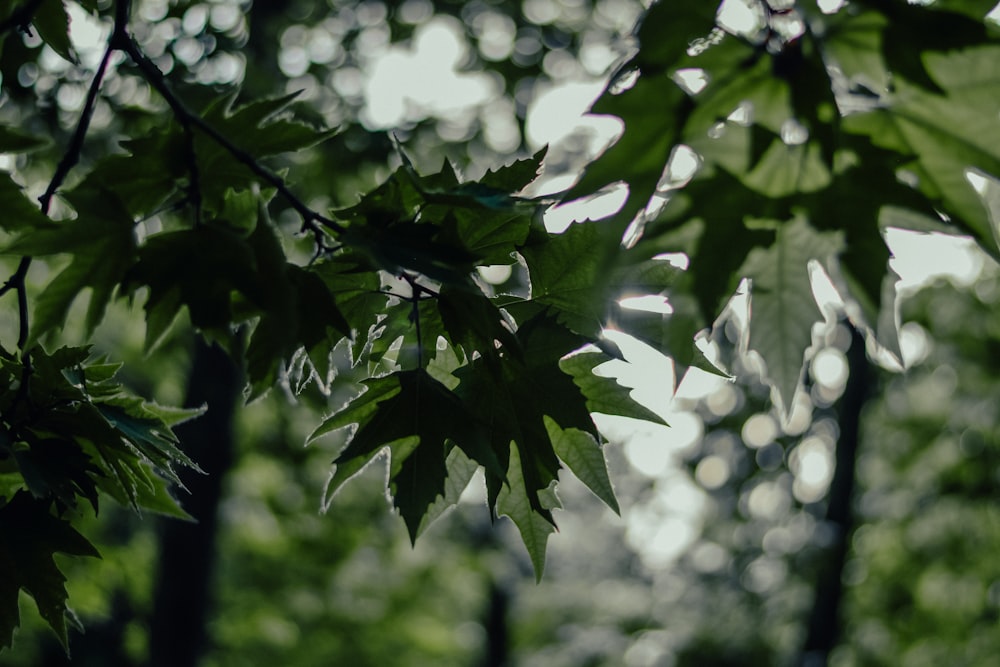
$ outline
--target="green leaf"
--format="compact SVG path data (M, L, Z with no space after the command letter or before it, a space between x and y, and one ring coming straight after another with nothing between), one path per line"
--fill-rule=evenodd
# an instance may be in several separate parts
M886 62L896 78L901 77L931 93L942 93L940 78L931 70L926 58L936 52L946 52L990 42L991 38L982 20L985 12L975 17L949 11L940 11L937 3L931 8L901 3L889 3L882 0L865 0L862 4L871 5L888 18L882 37L882 50ZM924 57L914 57L913 48L915 39Z
M23 587L34 599L42 617L55 632L64 648L69 648L65 620L67 595L64 585L66 579L53 560L53 553L100 557L97 550L65 520L52 516L45 501L33 500L27 493L17 493L11 501L0 507L0 534L4 538L0 543L0 569L5 574L0 579L0 649L11 646L13 630L19 625L18 594Z
M109 155L99 160L85 179L96 188L115 193L127 210L138 220L144 220L163 210L169 202L174 202L188 196L186 181L189 177L189 158L186 147L187 140L174 122L163 123L162 117L150 115L144 122L154 124L148 135L121 140L121 146L129 153Z
M439 237L441 241L461 248L483 265L500 264L511 264L516 261L515 250L527 240L533 219L534 209L528 205L511 209L489 210L485 211L466 208L450 208L443 218L443 229ZM434 213L435 209L429 209L428 213Z
M522 324L517 333L521 355L486 356L454 371L460 383L456 391L468 409L489 431L489 442L504 471L507 465L507 452L512 442L518 448L523 480L529 490L528 498L535 512L550 522L551 514L543 505L538 494L545 491L557 477L560 465L545 427L544 417L551 417L561 428L575 428L597 434L583 395L570 377L559 368L559 360L584 344L585 340L559 324L551 317L543 313ZM504 480L497 470L488 466L485 471L490 505L496 501Z
M489 170L479 181L481 185L510 193L514 193L524 188L537 177L548 149L547 146L540 149L529 158L517 160L510 164L496 169Z
M468 357L477 352L481 354L491 353L501 344L508 353L519 354L518 341L500 310L484 295L467 290L444 287L437 298L437 306L443 326L447 331L451 343L461 345Z
M840 12L829 18L830 26L823 40L823 48L827 58L842 71L852 89L861 89L880 95L888 91L892 77L883 57L882 48L882 37L889 20L882 14L872 11Z
M84 288L92 288L85 322L86 334L90 335L103 318L106 307L122 278L134 263L136 256L136 243L131 216L111 192L94 190L85 187L73 191L67 197L77 211L78 217L73 222L57 223L50 222L25 231L4 249L4 253L30 256L71 253L71 261L46 287L36 299L29 346L47 333L62 326L71 305Z
M6 126L0 126L0 154L5 153L21 153L28 152L50 145L49 139L28 134ZM3 173L4 179L9 178L9 175Z
M928 220L942 223L931 202L918 191L900 181L895 175L895 166L899 159L897 154L879 149L864 138L847 135L842 138L843 152L839 154L833 182L830 187L799 200L808 213L810 223L819 231L842 231L845 243L835 266L827 266L827 271L843 296L852 298L861 308L860 327L874 329L879 341L896 355L900 355L897 328L894 323L896 306L895 282L899 279L889 266L890 254L882 234L888 224L902 228L913 228L912 220L922 229Z
M390 469L389 482L395 504L406 524L412 541L416 539L424 515L437 498L444 495L447 472L446 458L455 444L470 458L496 473L501 470L480 424L472 417L453 393L422 370L398 372L390 376L366 381L367 391L337 414L325 421L310 438L353 423L359 424L348 445L334 461L338 468L327 491L328 496L366 465L386 446L390 449Z
M782 218L790 214L787 203L764 197L749 188L724 169L717 168L698 177L672 198L658 220L649 227L644 242L663 252L683 249L689 254L691 269L688 274L691 292L697 300L702 317L711 324L734 293L742 276L739 269L751 248L770 245L775 235L771 230L748 228L744 221L747 216L770 216ZM687 249L682 246L687 240L678 237L693 230L677 229L684 224L697 224L700 231L692 235L696 240ZM726 197L718 197L718 192L726 192Z
M424 533L430 525L451 508L457 505L462 495L480 466L477 462L465 455L460 448L455 447L450 450L445 462L447 473L443 495L437 498L424 514L417 532L418 537Z
M627 223L647 206L660 180L672 150L678 139L679 124L689 99L665 72L654 76L641 76L635 86L617 95L604 94L593 107L591 113L599 115L612 115L621 118L625 125L624 132L616 142L586 168L583 177L563 196L566 201L594 194L603 187L622 181L629 185L628 201L614 218ZM657 100L656 104L649 104L651 99Z
M259 303L261 299L261 279L256 272L256 258L247 240L231 231L211 226L202 226L195 229L161 233L150 237L138 254L138 261L122 280L125 290L132 293L141 286L148 286L150 292L145 305L148 320L156 321L161 312L168 311L167 316L175 314L178 305L187 305L193 325L203 329L225 331L236 318L234 307L234 294L241 294L251 303Z
M67 507L77 507L77 495L88 500L96 513L98 506L97 486L94 478L102 473L76 443L68 439L37 436L33 433L26 433L22 444L27 447L13 447L13 458L27 488L36 499L55 498Z
M75 495L84 496L97 510L95 487L137 510L149 503L154 511L164 511L166 501L156 473L178 483L172 466L181 465L197 469L194 463L177 448L177 440L169 426L200 414L203 410L178 410L147 403L126 393L112 378L115 365L98 363L92 369L85 364L87 348L60 348L50 355L38 347L32 353L33 372L26 400L8 418L19 421L21 438L28 449L17 454L21 472L33 494L57 498L69 507L76 507ZM17 370L20 365L4 361L4 366Z
M337 130L318 130L304 123L294 120L289 112L290 105L302 92L298 91L281 96L253 101L234 108L232 104L234 97L230 94L213 104L205 115L206 122L255 156L263 157L305 149L323 141L336 134ZM216 153L212 150L213 160Z
M616 514L620 514L620 509L608 474L606 457L602 445L589 433L576 429L561 429L551 418L545 417L545 424L556 453L573 473L581 481Z
M794 395L801 379L805 353L812 341L812 326L823 317L812 293L808 262L814 259L825 265L843 246L841 234L817 232L800 218L780 225L773 247L767 249L757 248L750 252L740 273L752 279L749 347L759 353L767 365L767 376L776 388L781 405L786 415L790 412Z
M1000 73L995 65L1000 57L1000 46L985 46L945 53L930 53L923 56L927 71L945 94L937 95L899 79L894 90L874 111L847 116L844 126L852 132L868 135L876 145L900 153L910 159L902 165L915 176L918 189L933 201L937 201L956 225L974 236L985 249L997 257L1000 234L991 220L984 202L966 178L967 170L976 169L991 174L1000 174L1000 125L997 121L995 100L1000 93Z
M562 371L572 376L574 382L586 398L587 409L592 412L628 417L667 425L660 416L632 399L630 389L621 385L612 377L601 376L596 371L611 358L601 352L584 350L567 356L559 361L559 366Z
M42 39L59 55L66 60L74 64L79 62L72 45L69 34L70 26L70 19L63 0L44 0L35 13L32 22Z
M146 403L138 398L121 396L103 400L96 404L97 409L110 425L114 428L150 462L169 479L176 484L182 485L173 470L173 465L178 464L201 472L197 465L178 448L179 443L176 437L153 410L149 409ZM201 414L204 410L188 412L191 417Z
M395 396L402 390L398 377L394 375L389 375L382 377L369 379L363 382L365 390L348 404L323 421L308 437L307 443L341 428L355 424L361 427L367 424L377 412L379 404Z
M163 516L184 521L193 522L198 521L183 509L171 492L169 484L159 475L151 472L148 476L149 484L138 486L137 491L136 504L144 510Z
M263 210L248 240L254 253L255 269L259 276L266 276L257 289L257 305L261 310L261 317L252 334L246 351L247 373L250 385L249 402L273 387L277 380L279 366L288 362L296 351L304 348L317 368L321 368L325 376L327 363L326 355L341 337L350 333L350 326L340 313L333 296L319 277L313 272L288 263L276 231Z
M521 251L529 271L532 301L552 308L560 321L574 331L596 339L605 325L608 292L605 280L612 268L613 257L623 230L620 225L603 222L587 222L573 225L561 234L550 235L544 243L526 246Z
M339 255L331 259L310 265L308 271L319 278L333 297L338 310L348 323L352 334L360 348L366 343L369 330L377 324L379 315L385 310L389 297L382 289L380 277L376 271L370 271L349 257Z
M711 2L701 3L661 2L653 5L641 20L637 34L641 48L624 68L635 67L645 71L662 69L680 59L691 49L692 44L709 37L715 27L718 4Z
M52 224L41 212L38 206L26 197L21 187L13 181L10 175L4 172L0 172L0 210L4 210L4 215L0 219L0 227L6 231L15 233Z
M509 465L506 475L507 481L499 493L497 500L497 514L508 516L517 526L534 568L536 581L540 582L544 571L546 549L548 537L556 530L554 524L535 509L540 505L539 492L526 482L523 472L523 466L518 447L511 443L509 450Z

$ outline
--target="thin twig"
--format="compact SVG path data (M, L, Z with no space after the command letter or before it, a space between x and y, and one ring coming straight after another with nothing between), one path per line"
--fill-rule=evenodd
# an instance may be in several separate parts
M29 327L27 293L25 282L26 275L31 263L31 257L26 256L21 258L20 262L16 271L9 281L16 288L18 300L19 330L17 345L18 349L23 351L28 338Z
M99 92L114 48L109 42L88 91L83 110L66 151L63 155L49 184L45 191L39 198L41 205L42 212L48 215L52 197L63 183L71 170L79 160L93 114Z

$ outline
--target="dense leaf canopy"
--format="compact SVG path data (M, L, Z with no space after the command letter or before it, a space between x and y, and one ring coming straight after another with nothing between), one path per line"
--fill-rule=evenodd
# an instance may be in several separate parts
M1000 256L996 223L985 196L1000 170L1000 42L991 2L938 1L925 6L900 1L691 3L662 0L648 8L591 114L620 118L621 134L563 193L534 198L533 181L554 176L568 153L522 152L473 180L447 161L437 170L415 166L406 143L422 141L419 123L401 117L399 132L374 140L332 107L314 94L243 88L184 69L180 45L167 57L158 27L179 19L124 0L25 0L0 6L3 101L0 105L0 151L9 170L0 174L4 315L0 344L0 647L11 645L20 588L31 594L49 625L66 641L64 578L51 554L97 554L77 527L84 499L96 513L103 495L137 509L186 517L169 488L180 485L179 468L197 469L171 428L201 413L144 402L115 379L121 364L92 353L86 343L120 299L140 305L149 355L189 326L224 347L245 371L247 403L280 386L292 394L310 384L325 393L340 374L359 382L352 396L315 419L310 442L348 428L327 485L323 506L374 459L389 455L387 487L413 541L482 469L490 515L513 519L540 578L564 466L610 507L619 510L593 413L662 422L601 368L624 355L607 331L624 333L670 356L680 371L695 366L725 375L721 360L704 358L737 290L750 293L744 348L758 354L776 406L787 418L815 346L814 327L827 317L813 295L812 277L820 268L835 284L851 321L888 355L900 357L898 301L883 232L888 227L969 235L992 256ZM545 227L546 212L553 204L597 196L624 185L628 196L616 213L554 232ZM191 40L252 61L260 34L211 27L203 16ZM84 66L74 44L70 8L98 18L109 28L101 57ZM373 189L345 200L351 176L334 186L325 179L387 156L395 166ZM670 314L629 309L625 298L666 297ZM509 268L507 280L490 284L483 276L498 266ZM67 90L80 98L72 109L51 106ZM685 270L674 261L679 252L691 259Z

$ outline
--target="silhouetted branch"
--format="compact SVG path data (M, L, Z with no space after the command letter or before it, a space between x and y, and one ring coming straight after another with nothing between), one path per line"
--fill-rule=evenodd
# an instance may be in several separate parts
M55 172L45 191L39 198L41 205L42 212L48 216L51 199L62 184L69 173L79 160L96 104L98 94L108 67L111 55L114 50L113 46L109 43L92 80L80 118L65 152L59 162Z

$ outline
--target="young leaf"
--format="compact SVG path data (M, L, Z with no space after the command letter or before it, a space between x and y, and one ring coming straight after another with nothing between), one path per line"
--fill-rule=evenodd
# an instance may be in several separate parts
M800 218L780 225L774 245L766 250L758 248L750 252L741 272L752 280L749 348L761 354L767 366L767 375L776 388L786 417L791 410L793 397L801 379L805 353L812 340L812 326L823 316L812 293L808 262L814 259L824 264L842 248L842 235L817 232Z

